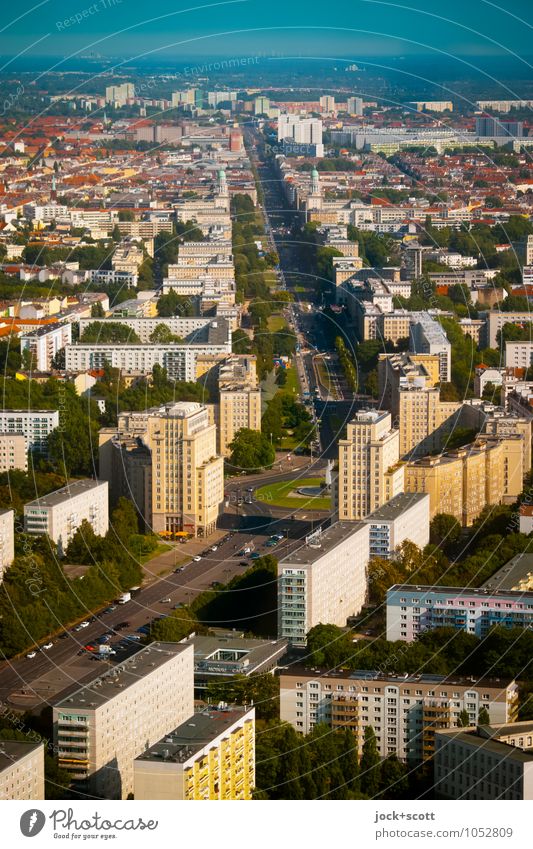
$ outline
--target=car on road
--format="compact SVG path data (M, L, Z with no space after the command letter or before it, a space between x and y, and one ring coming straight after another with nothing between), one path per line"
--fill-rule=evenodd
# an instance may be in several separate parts
M161 599L160 603L164 604L171 603L171 599L170 597L166 597L166 598Z
M27 652L26 656L28 659L32 659L36 657L36 651L32 651L28 653Z
M197 555L192 558L194 562L198 562L202 560L201 556Z
M54 643L51 641L42 646L42 650L47 651L51 649L53 647Z
M252 560L256 560L262 556L257 552L255 552L250 555L250 559Z

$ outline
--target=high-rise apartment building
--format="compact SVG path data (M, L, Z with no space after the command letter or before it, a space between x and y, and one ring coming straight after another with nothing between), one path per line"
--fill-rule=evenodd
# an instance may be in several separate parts
M351 114L357 116L363 116L363 106L364 108L363 98L359 97L349 97L347 100L347 111Z
M105 94L105 100L106 104L111 104L119 106L124 106L129 98L130 99L135 98L135 86L131 83L123 83L123 84L106 87Z
M43 371L49 371L52 367L54 358L59 351L72 341L72 322L67 322L42 326L36 330L22 335L20 340L21 352L28 351L32 370Z
M161 643L157 642L149 645L60 701L53 706L54 741L58 752L59 766L67 771L78 789L93 796L110 799L126 799L134 790L134 759L190 717L194 713L193 692L193 644Z
M280 719L291 723L301 734L307 734L319 723L325 723L335 730L350 729L355 735L361 753L366 729L370 725L375 731L378 752L383 758L393 754L402 760L424 761L433 755L435 734L438 730L458 727L461 711L466 710L471 724L476 724L482 706L488 710L491 720L498 723L512 722L516 717L518 706L518 684L514 681L495 679L468 679L425 674L399 676L375 670L331 671L311 670L301 667L280 674Z
M217 455L215 423L211 423L208 408L196 402L178 402L164 405L138 413L124 413L119 416L117 428L103 429L100 433L100 471L110 483L112 504L121 496L129 493L146 525L156 532L187 531L196 536L207 536L214 531L223 500L223 458Z
M16 740L0 740L0 800L36 801L45 799L44 784L44 744L40 742L27 742Z
M504 121L492 116L483 116L476 118L475 132L477 136L484 137L505 137L520 138L524 136L524 126L522 121Z
M345 627L348 617L359 613L365 601L366 589L366 569L369 557L369 526L361 523L337 522L325 530L316 532L306 539L305 544L278 562L278 637L287 638L293 645L305 645L307 634L312 627L321 623L329 623Z
M136 800L250 800L255 783L255 711L253 707L222 706L218 708L210 707L196 713L178 727L166 734L164 738L138 756L134 762L134 796Z
M369 527L369 552L371 557L392 558L399 546L405 541L409 540L422 549L429 543L430 535L429 495L420 493L400 493L377 509L363 520Z
M335 97L330 95L325 95L320 97L320 108L321 112L332 113L336 111Z
M256 365L256 357L245 355L232 355L220 365L218 378L219 396L219 402L216 408L216 418L218 429L218 452L227 458L231 453L230 445L238 431L243 428L257 431L261 431L261 391L257 384Z
M0 433L0 473L8 471L12 469L19 469L23 471L27 471L28 465L26 440L23 434L19 433L13 433L9 434Z
M440 362L440 381L449 382L451 378L451 345L441 324L437 321L426 311L413 312L410 336L410 350L417 354L435 354L439 356Z
M26 442L26 450L46 454L48 437L53 430L59 426L59 412L55 410L16 410L2 409L0 413L0 433L9 435L20 433L24 435Z
M365 410L356 413L355 417L347 426L347 438L339 441L339 472L337 480L337 494L338 514L341 521L363 519L391 498L403 491L403 474L402 467L398 466L399 452L399 431L392 428L391 414L382 410Z

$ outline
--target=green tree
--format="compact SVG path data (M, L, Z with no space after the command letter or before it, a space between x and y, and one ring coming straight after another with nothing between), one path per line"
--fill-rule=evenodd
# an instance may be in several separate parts
M479 711L478 718L478 725L490 725L490 717L488 709L484 706L482 706Z
M249 472L258 471L271 466L275 459L275 450L265 435L257 431L246 428L241 428L236 434L229 446L231 450L231 454L230 461L232 466Z
M381 779L380 758L377 747L376 737L372 726L368 725L365 730L361 761L360 764L360 776L361 788L364 793L371 798L375 798L379 792Z
M154 344L161 344L166 345L174 343L177 344L184 344L183 338L173 333L166 324L161 323L157 324L150 336L150 342Z
M194 631L198 631L198 621L189 608L184 606L171 611L170 615L163 619L156 621L151 624L149 641L175 642L179 642L190 635Z
M459 715L458 722L459 727L468 727L470 724L469 715L467 710L466 709L462 709Z

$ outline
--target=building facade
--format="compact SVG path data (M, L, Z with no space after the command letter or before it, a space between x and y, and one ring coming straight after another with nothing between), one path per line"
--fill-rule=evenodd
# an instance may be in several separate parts
M0 584L2 581L6 570L10 567L14 559L15 553L14 510L5 509L0 511Z
M373 670L348 672L311 670L295 668L280 674L280 719L290 723L299 732L306 735L319 723L325 723L335 730L350 729L355 735L361 753L366 728L371 725L375 732L378 752L383 759L392 754L403 760L423 761L433 755L435 734L438 729L459 727L460 712L466 710L472 725L476 722L481 708L486 707L493 722L511 722L515 719L518 707L518 686L516 682L486 679L473 680L432 675L389 675Z
M93 681L54 705L53 710L54 742L57 747L59 767L68 771L77 788L99 798L126 799L134 790L134 760L140 754L190 717L194 713L193 694L193 644L161 643L156 642L142 649L128 659L106 671Z
M0 800L36 801L45 799L44 764L44 743L38 743L9 740L0 740Z
M196 713L154 745L138 756L134 762L134 796L136 800L250 800L255 783L255 711L254 707L222 706L218 708L208 708Z
M415 494L400 493L361 521L369 525L369 549L370 557L378 557L389 558L393 557L397 549L404 541L409 540L422 549L429 543L430 535L430 500L427 494Z
M13 469L18 469L23 471L27 471L28 465L26 439L22 433L8 433L6 434L0 433L0 473L6 472Z
M345 627L348 617L359 613L365 601L366 591L366 572L369 556L369 526L361 523L337 522L322 532L317 532L306 539L306 543L278 562L278 637L288 639L293 645L305 645L307 632L318 623L329 623Z
M9 435L21 433L25 437L26 445L26 450L41 453L46 453L48 437L53 430L59 426L59 412L55 410L5 410L0 410L0 433Z
M24 505L24 531L30 534L47 534L57 545L62 554L65 550L83 521L89 522L97 536L105 536L109 527L108 490L108 481L84 479L75 481L60 489L32 501Z

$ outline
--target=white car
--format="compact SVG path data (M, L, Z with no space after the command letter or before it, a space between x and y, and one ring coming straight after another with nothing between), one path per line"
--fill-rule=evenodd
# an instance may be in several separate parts
M29 659L32 659L36 657L36 653L35 651L31 651L25 656Z
M79 624L79 628L83 629L87 627L89 627L89 621L83 621Z
M212 552L216 552L218 550L218 546L217 545L213 545L211 548L211 550Z
M192 558L194 562L198 562L202 560L201 556L197 555Z
M42 646L42 650L50 650L53 646L53 642L48 642Z

